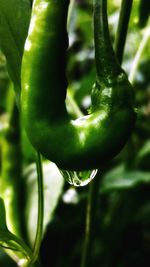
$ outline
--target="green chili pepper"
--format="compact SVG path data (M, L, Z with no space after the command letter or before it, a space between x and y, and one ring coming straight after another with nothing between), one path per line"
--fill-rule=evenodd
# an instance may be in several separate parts
M2 176L0 180L0 195L3 199L5 204L6 209L6 213L7 223L9 230L16 235L21 236L21 225L20 216L19 209L20 211L19 194L21 182L21 150L20 145L19 122L19 115L18 110L15 103L14 105L8 123L8 125L5 130L3 134L2 147Z
M21 100L23 120L28 136L33 146L47 158L57 164L60 169L83 170L97 168L118 154L127 141L132 131L136 117L134 109L134 93L125 73L121 68L115 57L110 40L108 27L107 10L107 4L106 0L94 0L94 28L95 50L96 74L96 81L92 89L91 97L92 103L90 114L75 120L70 119L66 109L65 102L67 83L65 72L65 57L68 41L66 24L69 0L35 0L33 4L32 14L29 31L24 50L22 66L22 93Z

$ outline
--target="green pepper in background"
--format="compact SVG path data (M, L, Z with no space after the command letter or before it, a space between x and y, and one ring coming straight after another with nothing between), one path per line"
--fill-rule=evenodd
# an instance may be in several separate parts
M21 220L20 215L21 217L20 208L20 200L19 196L21 193L20 189L21 177L21 165L22 159L21 155L20 142L20 135L19 116L19 112L17 108L15 102L12 108L12 112L8 120L8 124L4 131L2 140L1 144L2 148L1 149L2 161L1 165L2 171L1 169L0 188L0 195L3 199L5 204L6 212L6 218L8 227L10 231L18 236L21 236L21 225L20 227Z

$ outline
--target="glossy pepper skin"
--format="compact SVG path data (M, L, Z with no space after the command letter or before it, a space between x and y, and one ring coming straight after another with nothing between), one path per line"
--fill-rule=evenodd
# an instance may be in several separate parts
M71 170L84 170L97 168L118 154L127 141L130 135L135 122L134 99L133 89L126 76L116 59L110 42L107 18L107 4L106 0L94 0L94 29L95 51L96 73L96 81L92 89L91 97L92 103L90 114L76 120L70 119L66 109L65 102L67 83L65 72L65 56L68 43L66 24L69 0L34 0L32 14L28 35L25 46L22 65L22 93L21 100L23 120L29 138L34 147L48 159L56 163L59 168Z
M15 104L12 108L10 117L8 120L8 124L4 131L3 136L1 147L2 158L1 165L0 189L0 196L3 200L5 205L6 210L6 214L7 224L10 231L18 236L21 236L21 225L20 220L21 222L20 209L20 205L19 201L21 184L21 149L20 145L19 118L19 113L17 108Z

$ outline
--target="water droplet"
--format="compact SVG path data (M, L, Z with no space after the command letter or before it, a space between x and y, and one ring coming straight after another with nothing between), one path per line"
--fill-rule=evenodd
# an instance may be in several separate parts
M85 171L73 171L63 170L61 169L60 171L65 180L67 180L68 183L72 185L77 187L81 186L85 186L86 185L92 180L93 180L96 175L98 170L97 169L93 170Z

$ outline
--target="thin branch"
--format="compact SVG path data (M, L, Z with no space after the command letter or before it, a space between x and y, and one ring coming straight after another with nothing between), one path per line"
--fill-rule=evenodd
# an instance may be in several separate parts
M133 0L122 0L121 6L120 17L119 15L119 20L116 37L115 42L115 49L117 57L121 65L122 61L123 55L126 39L128 28L131 12L132 8Z
M86 266L88 255L89 248L90 244L91 228L91 218L92 220L91 216L92 212L91 213L92 208L92 204L93 190L93 182L91 182L89 186L88 196L86 212L86 216L85 231L85 237L83 245L82 255L81 260L81 266L79 267L86 267Z
M39 152L37 152L37 159L36 164L37 168L37 172L38 180L37 178L38 184L38 214L37 229L35 241L33 251L33 257L32 262L35 262L38 258L41 244L42 240L43 232L43 228L44 210L44 202L43 185L43 178L42 163L41 156Z
M138 49L133 62L132 64L130 73L129 78L130 82L133 83L134 81L137 69L140 62L140 59L142 55L144 49L147 43L150 36L150 26L146 27L143 33L143 39L142 37L141 42Z

